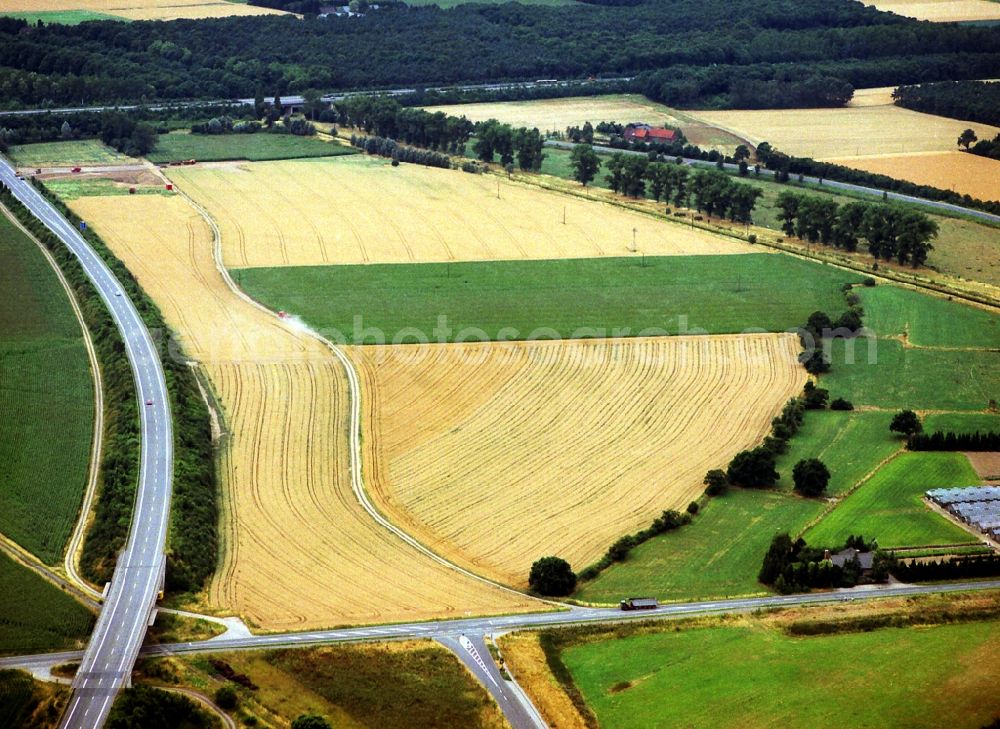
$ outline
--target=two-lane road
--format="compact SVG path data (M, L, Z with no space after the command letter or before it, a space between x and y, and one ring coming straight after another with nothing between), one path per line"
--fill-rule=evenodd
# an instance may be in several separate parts
M140 400L141 458L138 489L128 541L119 558L106 598L74 684L74 692L61 724L68 729L91 729L102 725L119 690L127 685L145 635L148 621L162 585L165 563L164 548L167 531L173 466L173 437L168 397L162 367L153 340L136 309L108 267L71 224L26 181L19 179L6 159L0 157L0 178L13 192L14 196L50 229L75 255L106 304L123 339Z

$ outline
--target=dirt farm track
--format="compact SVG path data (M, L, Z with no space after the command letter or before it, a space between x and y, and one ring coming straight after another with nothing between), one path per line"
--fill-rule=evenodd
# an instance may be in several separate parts
M349 623L390 622L537 608L537 603L465 578L418 553L372 521L352 493L348 473L346 380L340 365L316 339L289 330L233 295L214 266L210 228L181 196L85 197L72 202L73 209L91 222L161 308L169 325L179 331L187 354L202 363L222 405L229 432L223 464L226 556L208 597L215 606L237 612L261 628L275 630L303 629Z

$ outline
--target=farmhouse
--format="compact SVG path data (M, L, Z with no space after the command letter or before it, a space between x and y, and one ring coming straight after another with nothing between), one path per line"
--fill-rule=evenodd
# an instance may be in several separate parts
M631 123L626 126L623 137L626 142L630 142L637 141L650 143L668 143L673 142L676 137L676 133L672 130L661 128L657 128L645 123Z
M824 557L829 559L834 565L842 568L851 562L857 560L860 566L861 573L864 577L872 572L874 560L874 554L871 552L862 552L854 548L847 548L829 556L829 550Z

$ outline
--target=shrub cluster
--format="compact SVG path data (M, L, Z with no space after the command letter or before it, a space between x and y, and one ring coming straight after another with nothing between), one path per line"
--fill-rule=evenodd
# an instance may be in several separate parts
M697 505L693 503L688 508L688 513L682 513L675 510L666 510L652 522L650 526L634 534L621 537L611 545L604 556L596 563L584 569L579 576L581 580L592 580L613 563L624 561L633 548L658 535L677 529L690 523L693 515L697 513ZM692 511L692 505L696 508Z

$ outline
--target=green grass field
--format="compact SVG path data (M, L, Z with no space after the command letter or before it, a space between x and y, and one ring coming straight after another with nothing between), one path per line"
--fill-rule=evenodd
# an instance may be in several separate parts
M82 646L90 632L94 618L87 609L61 590L0 552L0 654L27 654Z
M996 690L1000 667L995 658L1000 650L1000 622L993 620L916 629L885 628L874 631L798 638L758 624L672 630L572 646L561 653L579 689L605 729L631 729L635 727L744 727L749 729L773 727L860 729L870 727L910 729L977 729L990 723L1000 710L1000 695Z
M756 579L762 559L773 536L784 531L795 533L821 512L823 505L820 501L803 499L780 492L760 490L731 490L728 495L710 500L691 524L653 539L634 549L626 561L609 568L574 595L580 600L598 603L616 603L623 597L641 594L672 601L718 598L768 592Z
M111 165L133 163L137 161L103 144L98 140L89 140L50 142L11 146L9 155L16 165L23 167L37 167L83 165Z
M970 534L931 510L920 500L925 491L932 488L976 485L982 482L963 453L907 452L887 463L867 482L843 501L817 525L807 531L804 537L808 543L816 545L840 545L852 534L861 534L869 538L875 537L882 547L922 546L964 543L976 540Z
M789 451L777 458L777 469L781 475L778 487L789 491L793 489L792 470L797 461L808 458L818 458L826 464L832 475L827 491L833 496L849 489L877 467L879 463L900 449L903 444L888 428L893 414L884 412L850 412L823 410L807 412L803 425L789 443Z
M898 340L833 340L831 372L822 376L822 386L828 388L833 396L845 397L857 406L875 406L892 409L937 410L986 410L991 399L1000 399L1000 361L996 352L984 351L958 351L906 348ZM852 362L849 356L852 346L854 353Z
M46 187L63 200L72 200L89 196L120 196L129 195L130 186L115 182L107 178L68 177L46 181ZM153 194L169 196L177 193L166 190L165 186L135 185L136 194L142 195Z
M930 433L938 430L958 432L991 431L1000 431L1000 415L988 413L936 413L926 416L923 420L924 431Z
M159 136L156 148L146 156L150 161L158 164L193 159L204 161L244 160L255 161L335 156L357 153L354 149L335 142L322 140L316 137L305 137L283 134L256 133L252 134L203 135L184 132L173 132Z
M853 274L783 255L754 254L735 256L647 257L645 268L634 258L483 262L455 264L406 264L242 269L235 272L236 280L249 294L273 308L297 314L314 327L329 334L333 330L353 336L355 316L362 316L364 326L381 330L389 341L406 327L416 327L433 340L439 316L445 316L451 329L450 342L464 330L479 329L494 340L502 328L515 328L519 340L542 328L553 329L567 339L583 327L633 336L648 328L677 333L735 333L754 327L772 332L800 326L817 307L839 312L845 308L839 286L845 282L859 280Z
M7 218L0 215L0 370L0 493L0 531L48 563L58 563L77 515L88 475L94 409L92 382L80 328L61 284L36 245L11 224Z
M907 335L909 343L917 346L946 347L1000 348L1000 317L981 309L894 286L884 285L871 288L863 287L858 290L865 312L865 325L880 337Z
M113 20L127 22L123 17L86 10L63 10L60 11L18 12L6 13L0 12L0 15L24 20L33 25L40 21L46 24L77 25L83 22L97 20Z

